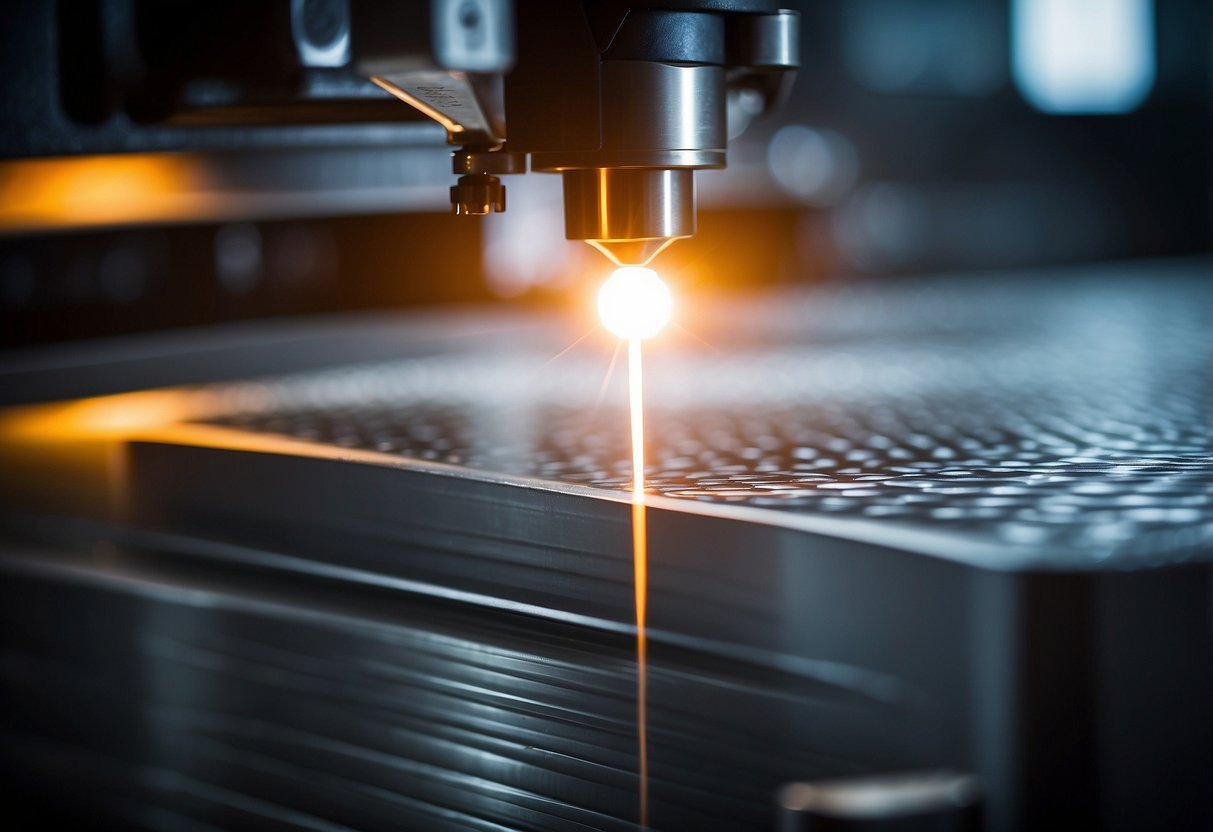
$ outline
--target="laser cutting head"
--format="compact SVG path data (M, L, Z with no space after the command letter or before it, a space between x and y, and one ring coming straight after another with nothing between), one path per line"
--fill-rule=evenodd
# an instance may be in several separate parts
M563 176L566 238L586 240L618 265L643 265L674 240L695 234L694 170L725 166L727 146L724 52L725 20L719 14L631 12L600 62L598 95L602 117L600 146L592 152L534 154L535 169L559 171ZM672 45L652 36L653 32L682 35Z
M798 62L796 13L774 10L764 15L735 2L731 15L724 4L682 3L676 8L631 9L622 19L598 57L596 103L600 118L598 144L593 150L533 153L533 169L562 172L566 238L587 241L619 266L644 265L676 239L692 236L696 229L694 170L725 167L728 132L726 114L730 95L740 94L752 84L768 84L771 101Z
M450 193L456 213L473 215L505 210L505 191L496 176L530 169L563 174L566 238L587 241L618 265L644 265L673 241L696 233L694 170L725 167L729 127L725 122L730 98L739 95L772 107L786 92L799 61L799 14L779 9L777 0L651 0L643 4L537 0L514 4L476 0L465 5L486 10L434 28L451 42L437 44L429 61L404 60L378 26L366 36L380 51L365 52L358 65L378 84L446 126L450 143L460 146L452 169L462 177ZM435 22L448 4L433 0ZM493 29L472 36L476 27Z

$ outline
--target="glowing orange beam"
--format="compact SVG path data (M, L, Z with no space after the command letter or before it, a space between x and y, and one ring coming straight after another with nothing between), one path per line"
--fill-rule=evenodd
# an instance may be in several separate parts
M647 531L644 480L645 460L643 410L642 351L640 339L628 339L629 374L629 399L631 426L633 480L632 485L632 516L635 610L637 634L637 712L639 755L639 822L642 827L648 827L647 701L647 641L646 630L647 596Z

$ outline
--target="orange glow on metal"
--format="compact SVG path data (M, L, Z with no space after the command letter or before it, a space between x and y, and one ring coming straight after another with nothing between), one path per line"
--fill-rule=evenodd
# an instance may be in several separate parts
M212 407L211 396L181 389L123 394L82 400L15 407L0 411L0 468L6 475L0 478L0 497L12 505L41 513L113 519L124 515L127 489L125 443L133 437L150 434L177 424Z
M637 711L639 758L639 822L642 827L648 827L647 690L647 638L646 629L647 607L647 530L644 482L645 458L643 412L642 348L640 339L628 339L629 406L630 410L633 478L632 483L632 523L635 611L637 634Z
M205 175L195 157L175 154L134 154L58 159L19 160L0 164L0 233L79 225L113 225L140 222L182 221L206 212L214 197L206 192Z
M204 413L213 406L211 397L199 392L176 390L158 390L119 394L60 403L13 408L0 416L0 436L9 436L20 439L69 441L113 437L123 438L140 431L177 423Z

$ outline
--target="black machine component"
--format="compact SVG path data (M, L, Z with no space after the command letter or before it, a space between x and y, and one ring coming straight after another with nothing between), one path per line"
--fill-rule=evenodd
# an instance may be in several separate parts
M374 86L366 71L411 65L463 76L496 112L509 114L507 145L526 139L521 151L603 148L601 72L645 55L676 54L673 45L620 40L599 19L619 20L627 3L517 3L495 65L510 67L501 86L496 73L447 68L450 50L435 56L432 32L439 5L415 2L152 3L121 0L12 0L0 36L0 92L7 105L0 127L0 182L5 185L4 244L18 233L150 223L236 221L441 210L452 182L442 126ZM696 177L701 224L707 230L723 211L768 211L814 238L792 268L804 280L839 270L875 273L922 272L948 268L1009 268L1043 263L1205 251L1209 226L1207 81L1208 9L1156 4L1156 81L1138 110L1111 118L1058 116L1036 110L1025 100L1007 51L1016 40L1008 16L1017 4L996 0L976 8L940 0L913 14L874 0L793 4L803 15L804 69L792 97L770 118L734 138L746 118L766 106L787 78L795 19L757 3L656 3L623 18L720 16L725 25L725 52L698 50L696 61L725 68L730 171ZM164 164L164 151L189 151L187 176L172 180L206 199L169 214L146 202L140 210L83 212L54 188L16 188L55 157L154 152ZM642 215L657 203L671 209L654 234L675 232L691 215L686 170L610 167L610 182L570 172L569 224L592 235L606 214L591 198L596 188L630 191L624 200ZM505 203L500 174L525 169L530 154L474 151L455 160L457 208L488 212ZM515 219L501 223L466 223L471 233L493 236ZM557 209L562 198L529 181L526 189ZM492 15L464 15L486 34ZM641 258L659 237L630 246ZM677 246L666 261L677 262L688 246ZM486 273L506 260L486 259ZM341 276L365 286L366 276Z
M699 2L681 0L646 4L531 2L518 5L516 55L513 49L514 17L509 3L435 2L427 16L408 12L408 4L395 4L397 19L429 20L434 39L424 59L401 49L391 18L371 3L352 6L354 64L362 74L443 124L450 142L461 146L453 170L462 176L450 194L457 213L477 214L504 209L506 199L497 174L525 171L524 160L494 158L529 154L533 170L564 173L565 236L589 241L617 263L645 263L674 239L695 233L694 170L724 167L727 145L726 113L729 96L759 101L749 114L778 102L799 62L798 15L769 2Z
M64 111L80 125L102 125L118 114L144 129L234 129L407 121L411 112L382 98L376 84L440 123L455 146L453 170L460 178L450 193L456 213L477 215L506 209L500 175L533 170L564 173L567 237L591 241L616 262L644 263L672 240L695 233L693 170L725 166L727 109L742 122L781 100L799 60L798 15L766 0L668 0L656 3L585 3L560 0L514 4L508 0L296 0L265 4L194 2L172 3L78 0L59 4L60 88ZM142 140L116 135L115 149L128 149ZM182 144L195 148L206 144L188 133Z

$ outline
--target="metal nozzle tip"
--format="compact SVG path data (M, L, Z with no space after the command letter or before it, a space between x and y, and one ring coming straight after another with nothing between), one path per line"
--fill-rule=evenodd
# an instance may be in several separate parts
M473 174L460 177L456 185L450 187L450 198L453 212L457 215L486 215L493 211L504 212L506 207L506 195L505 188L496 176L484 174Z
M675 241L679 237L666 237L664 238L647 238L628 240L585 240L618 266L645 266L659 253Z

